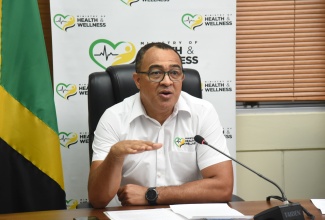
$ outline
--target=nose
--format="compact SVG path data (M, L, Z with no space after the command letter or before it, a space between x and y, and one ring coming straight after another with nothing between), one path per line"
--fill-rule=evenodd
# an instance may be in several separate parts
M174 83L173 82L172 80L171 82L168 72L165 72L164 77L160 83L161 84L168 86Z

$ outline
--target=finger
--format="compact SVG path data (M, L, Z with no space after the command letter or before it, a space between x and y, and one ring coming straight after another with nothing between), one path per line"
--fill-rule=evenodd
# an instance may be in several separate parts
M154 143L149 141L133 140L125 140L127 141L122 141L118 143L112 147L111 151L114 150L114 155L117 157L121 157L123 158L128 154L134 154L141 153L145 151L155 150L161 148L163 144L159 143Z
M128 152L129 154L134 153L141 153L145 151L149 151L154 149L153 148L152 146L148 145L142 143L142 144L133 145L131 148L128 148Z
M162 144L160 143L154 143L153 146L154 149L158 149L162 147Z
M120 187L117 192L117 195L120 202L122 202L124 199L125 196L124 193L125 195L124 191L124 187Z
M138 150L141 151L139 150L147 151L154 150L158 149L162 147L162 144L160 143L144 142L144 144L140 145Z
M150 146L155 147L153 148L160 147L163 145L160 143L156 143L149 141L143 141L144 144Z

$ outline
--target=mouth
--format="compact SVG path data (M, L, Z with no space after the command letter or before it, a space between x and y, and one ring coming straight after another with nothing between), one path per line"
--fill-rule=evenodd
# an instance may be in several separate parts
M171 97L173 93L171 91L167 90L163 90L159 92L159 96L163 97L164 98L170 98Z

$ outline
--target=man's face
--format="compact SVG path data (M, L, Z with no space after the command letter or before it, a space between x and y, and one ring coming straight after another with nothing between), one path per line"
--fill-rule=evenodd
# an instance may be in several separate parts
M142 103L144 106L148 115L156 119L158 118L154 116L161 115L169 116L172 113L174 106L178 100L181 91L182 85L182 80L175 82L171 81L167 74L161 82L154 82L150 81L147 74L134 74L134 79L137 86L140 90L140 95ZM139 72L147 72L153 68L158 69L164 70L166 72L176 67L181 68L182 66L181 61L178 55L172 50L161 49L153 47L146 51L143 57L142 64Z

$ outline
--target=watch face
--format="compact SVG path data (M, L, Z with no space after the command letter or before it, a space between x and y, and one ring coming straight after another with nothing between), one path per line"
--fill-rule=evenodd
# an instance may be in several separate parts
M156 199L157 195L157 193L154 189L150 189L149 191L148 189L146 196L148 200L152 200Z

